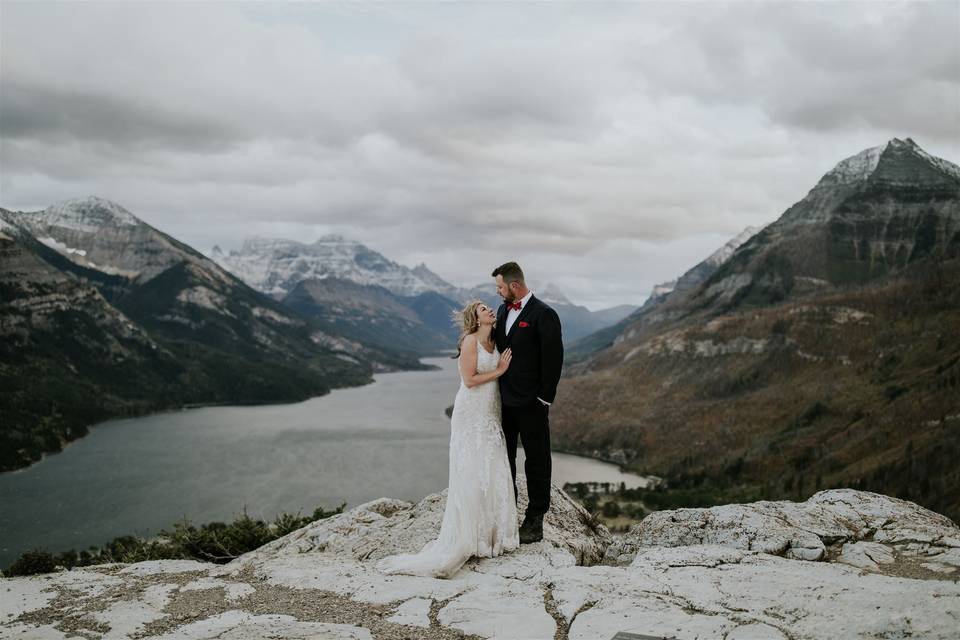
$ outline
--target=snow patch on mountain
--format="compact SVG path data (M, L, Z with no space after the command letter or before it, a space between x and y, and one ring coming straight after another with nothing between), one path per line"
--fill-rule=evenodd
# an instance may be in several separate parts
M662 297L672 292L677 284L677 279L673 279L673 280L655 285L652 289L650 296L652 298Z
M866 149L851 157L844 159L823 177L818 185L828 185L847 184L865 180L870 176L877 167L881 155L887 145L882 145Z
M86 250L71 248L65 244L56 240L54 237L37 237L37 240L43 244L61 253L70 254L75 254L81 256L86 256Z
M736 236L730 240L708 257L705 262L711 266L718 267L728 260L732 256L735 251L758 232L760 231L761 227L748 226Z

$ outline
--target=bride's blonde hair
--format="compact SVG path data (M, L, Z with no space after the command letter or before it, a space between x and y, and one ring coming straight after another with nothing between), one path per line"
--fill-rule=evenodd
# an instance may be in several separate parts
M470 301L460 310L452 312L452 317L454 324L458 327L460 331L457 344L457 354L454 358L460 357L462 343L466 335L474 332L479 329L479 320L477 311L477 307L484 302L480 300L475 299Z

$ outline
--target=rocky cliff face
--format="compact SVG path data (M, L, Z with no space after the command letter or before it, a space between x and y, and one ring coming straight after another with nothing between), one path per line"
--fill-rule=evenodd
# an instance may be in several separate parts
M556 487L550 512L545 520L545 540L497 558L470 560L452 580L382 575L373 568L376 559L394 552L415 551L438 534L445 494L430 495L416 504L384 498L310 525L222 566L172 560L95 566L42 576L1 579L0 632L9 637L61 638L68 631L90 638L127 637L166 639L261 638L491 638L536 640L613 638L618 633L660 638L803 640L863 637L954 638L960 609L960 531L951 521L911 504L875 494L843 490L819 493L806 503L761 503L655 513L622 538L614 539Z
M948 161L930 156L909 138L892 140L882 147L869 149L839 163L803 198L739 249L691 298L691 303L728 310L742 306L761 306L817 290L868 281L895 273L913 263L932 256L951 258L960 257L960 168Z
M614 327L583 340L561 383L551 425L560 447L599 455L618 450L636 471L670 477L675 485L721 492L740 487L763 497L804 497L823 487L851 485L896 494L951 515L960 515L960 478L950 460L960 453L960 393L960 293L950 283L960 280L960 168L927 154L910 140L895 140L840 162L803 199L741 245L705 279L685 290L678 289Z
M41 242L63 254L79 265L101 271L107 274L123 276L140 283L145 282L169 268L182 262L201 265L209 261L193 249L145 223L120 205L91 195L84 199L73 199L64 201L40 211L14 213L17 225L26 229Z

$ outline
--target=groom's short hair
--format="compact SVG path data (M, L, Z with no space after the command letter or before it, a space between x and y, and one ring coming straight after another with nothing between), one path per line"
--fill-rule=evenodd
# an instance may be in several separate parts
M515 262L508 262L499 266L492 272L491 276L495 278L496 276L501 275L505 283L516 282L524 283L524 275L520 266Z

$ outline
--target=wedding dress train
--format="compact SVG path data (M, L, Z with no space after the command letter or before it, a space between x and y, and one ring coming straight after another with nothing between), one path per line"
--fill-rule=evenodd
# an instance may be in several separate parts
M520 547L514 491L501 422L501 400L496 379L470 389L464 384L461 375L461 384L456 396L450 423L449 478L446 503L439 536L426 544L418 553L389 556L377 561L376 567L380 572L448 578L455 574L471 556L494 557ZM477 373L495 371L500 355L496 348L491 354L478 344Z

